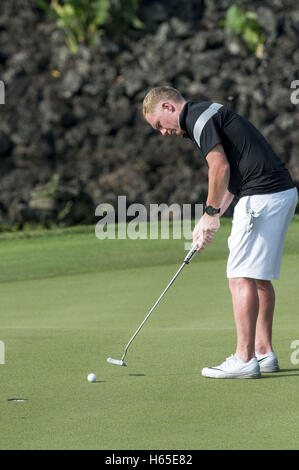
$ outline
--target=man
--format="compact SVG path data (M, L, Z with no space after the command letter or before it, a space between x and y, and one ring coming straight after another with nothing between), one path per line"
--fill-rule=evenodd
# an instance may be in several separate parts
M294 214L298 199L297 189L284 165L258 130L247 120L218 103L186 101L178 90L170 87L158 87L149 91L143 102L143 112L145 120L163 135L183 135L189 138L197 145L201 157L205 159L208 165L208 195L204 214L195 227L193 234L193 243L200 242L199 253L209 243L220 226L220 216L225 213L236 195L239 199L234 211L232 231L228 241L230 252L227 265L227 273L232 299L237 335L236 351L221 364L215 367L207 367L202 370L203 376L217 378L259 378L262 372L274 372L279 370L278 360L272 346L272 328L275 300L275 294L271 280L279 278L281 260L286 231Z

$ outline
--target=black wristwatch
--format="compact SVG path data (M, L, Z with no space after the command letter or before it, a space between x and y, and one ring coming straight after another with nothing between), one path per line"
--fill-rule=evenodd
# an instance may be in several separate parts
M209 215L213 216L214 215L219 214L221 209L217 209L211 206L206 206L204 212L208 214Z

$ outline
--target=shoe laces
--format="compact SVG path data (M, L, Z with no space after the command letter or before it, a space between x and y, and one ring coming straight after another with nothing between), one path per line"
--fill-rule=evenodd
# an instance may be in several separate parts
M224 368L228 367L239 360L238 359L235 355L236 354L231 354L230 356L226 358L226 359L221 365L221 367L225 367Z

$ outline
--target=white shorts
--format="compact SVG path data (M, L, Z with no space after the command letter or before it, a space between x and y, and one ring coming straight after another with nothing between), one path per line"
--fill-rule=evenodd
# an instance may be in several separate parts
M246 277L255 279L270 280L279 278L281 261L285 238L288 227L294 215L298 199L298 193L296 187L282 192L262 195L245 196L241 198L235 207L233 217L231 234L228 240L228 244L230 252L227 265L227 278Z

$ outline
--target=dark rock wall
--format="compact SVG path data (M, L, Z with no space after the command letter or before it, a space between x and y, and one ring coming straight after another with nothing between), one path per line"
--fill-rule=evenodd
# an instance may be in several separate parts
M230 2L226 0L169 0L141 0L139 15L146 25L144 30L131 32L127 41L121 44L103 36L93 48L81 45L77 55L72 55L65 43L64 33L37 7L35 0L8 0L1 3L0 32L0 78L6 86L5 105L0 105L0 224L35 220L45 222L54 219L68 224L93 223L95 206L103 202L116 204L117 195L126 195L128 203L190 203L203 202L207 188L207 170L193 145L180 138L163 137L152 131L143 120L141 106L144 95L153 85L168 84L179 88L187 99L219 101L247 117L259 128L288 167L294 179L299 183L299 105L291 103L291 82L299 78L299 9L297 0L239 1L239 5L256 12L267 34L263 57L258 58L247 51L242 41L220 26Z

